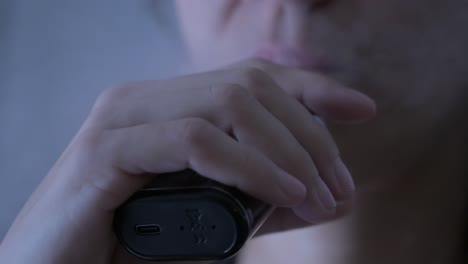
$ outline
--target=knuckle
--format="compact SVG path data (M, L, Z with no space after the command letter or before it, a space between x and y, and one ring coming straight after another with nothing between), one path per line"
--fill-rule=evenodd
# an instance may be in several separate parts
M245 64L247 65L245 66L252 68L267 72L271 68L272 64L272 63L264 59L260 58L254 58L247 60Z
M249 91L243 87L239 85L235 84L230 84L226 85L223 85L216 88L212 88L212 94L215 100L216 101L223 106L229 108L238 106L244 104L244 102L251 99L252 97Z
M274 79L266 69L268 67L263 65L263 62L255 62L251 65L238 70L238 75L237 79L248 88L252 95L256 97L274 92L278 92L280 89L278 85Z
M269 78L268 74L261 68L252 66L249 66L238 70L240 71L238 72L239 76L239 79L248 86L251 87L261 86L267 82L265 81L269 80Z
M236 64L229 68L243 68L248 67L258 69L263 71L267 71L272 68L273 65L274 64L269 61L265 59L259 58L251 58L244 60Z
M119 105L119 101L120 102L129 96L134 87L136 82L128 82L112 86L104 90L98 97L95 103L95 109L104 110L112 110L115 105Z
M126 101L131 101L131 96L135 96L135 88L139 86L139 82L134 81L124 83L112 86L104 90L97 98L92 109L90 114L87 119L88 123L94 126L105 127L112 127L117 124L121 114L125 111L125 108L122 108Z
M199 118L191 118L183 121L180 126L179 131L179 138L190 148L197 148L204 145L204 143L207 133L211 126L209 122L203 119Z

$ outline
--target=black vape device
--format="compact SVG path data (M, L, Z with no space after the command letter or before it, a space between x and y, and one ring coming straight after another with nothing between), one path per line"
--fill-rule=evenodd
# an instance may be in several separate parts
M115 212L114 229L119 240L130 253L145 260L217 260L229 258L239 251L243 245L258 229L272 212L274 208L235 189L218 183L203 177L190 169L179 172L158 175L152 183L135 194Z

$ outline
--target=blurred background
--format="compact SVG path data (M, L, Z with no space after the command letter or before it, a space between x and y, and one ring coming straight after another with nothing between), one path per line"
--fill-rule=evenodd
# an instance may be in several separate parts
M64 0L0 0L0 226L0 242L22 205L59 156L78 129L101 91L113 84L132 79L158 79L182 73L185 59L174 16L171 0L82 0L78 1Z

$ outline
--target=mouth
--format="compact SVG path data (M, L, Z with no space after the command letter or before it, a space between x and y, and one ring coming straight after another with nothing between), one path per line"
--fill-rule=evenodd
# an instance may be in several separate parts
M292 48L283 46L273 45L267 45L269 46L264 46L258 49L254 55L254 57L266 60L276 64L299 69L315 72L319 72L325 74L335 74L341 70L337 66L333 64L323 56L316 55L304 49L296 48Z

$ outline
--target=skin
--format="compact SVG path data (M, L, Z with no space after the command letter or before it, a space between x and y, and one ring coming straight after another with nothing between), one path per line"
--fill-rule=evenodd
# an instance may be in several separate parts
M398 262L451 263L459 241L464 203L461 196L465 187L461 157L465 148L461 118L466 80L462 73L466 66L461 54L466 54L467 37L462 29L468 4L463 1L357 1L256 1L206 0L203 5L190 1L177 1L181 27L198 74L167 80L125 83L109 89L99 97L91 113L77 135L21 211L0 247L0 261L7 263L140 263L120 249L111 230L112 217L115 209L156 174L190 168L207 177L238 188L260 199L280 207L260 232L269 233L304 227L337 218L350 211L353 202L354 184L343 161L349 166L357 181L356 208L351 218L323 226L305 245L331 240L329 246L338 259L324 258L327 262L353 263ZM307 67L288 57L270 54L279 45L320 57L321 66ZM345 251L336 240L354 245L351 254L339 259ZM374 116L376 103L380 113L374 120L361 125L349 124L358 121L366 121ZM308 264L313 258L301 259L302 251L287 256ZM327 122L328 129L315 119L317 115ZM259 55L270 61L248 59ZM247 252L243 261L250 261ZM255 260L261 263L262 253ZM226 67L237 60L242 62Z
M121 249L112 231L113 212L136 191L145 185L158 173L171 172L190 168L209 178L240 189L266 202L280 207L265 225L261 233L271 233L305 226L335 218L347 211L354 189L353 182L339 155L339 151L328 131L310 112L316 113L334 120L355 121L370 119L375 113L375 103L366 96L319 74L295 70L257 60L250 60L220 70L167 80L131 82L110 88L100 96L82 128L21 211L0 247L0 259L6 263L142 263ZM341 197L344 202L338 205L336 197Z
M345 126L331 121L327 124L355 178L357 187L355 210L351 217L343 221L301 232L262 239L252 243L245 253L244 262L260 263L310 263L312 259L322 263L453 263L459 254L460 243L464 228L466 177L465 158L466 148L466 127L463 120L466 110L468 79L465 73L468 66L468 35L464 27L468 22L468 2L460 0L438 1L426 0L406 1L402 0L298 1L260 1L208 0L202 5L194 1L178 0L177 4L181 27L196 69L209 69L244 58L260 56L270 58L273 62L297 68L308 68L294 59L285 59L278 55L265 55L265 46L298 51L304 56L311 56L324 65L309 70L319 72L368 95L375 100L378 107L378 116L370 122L357 126ZM285 247L291 248L291 255L276 249ZM311 245L301 250L293 250L301 245Z

